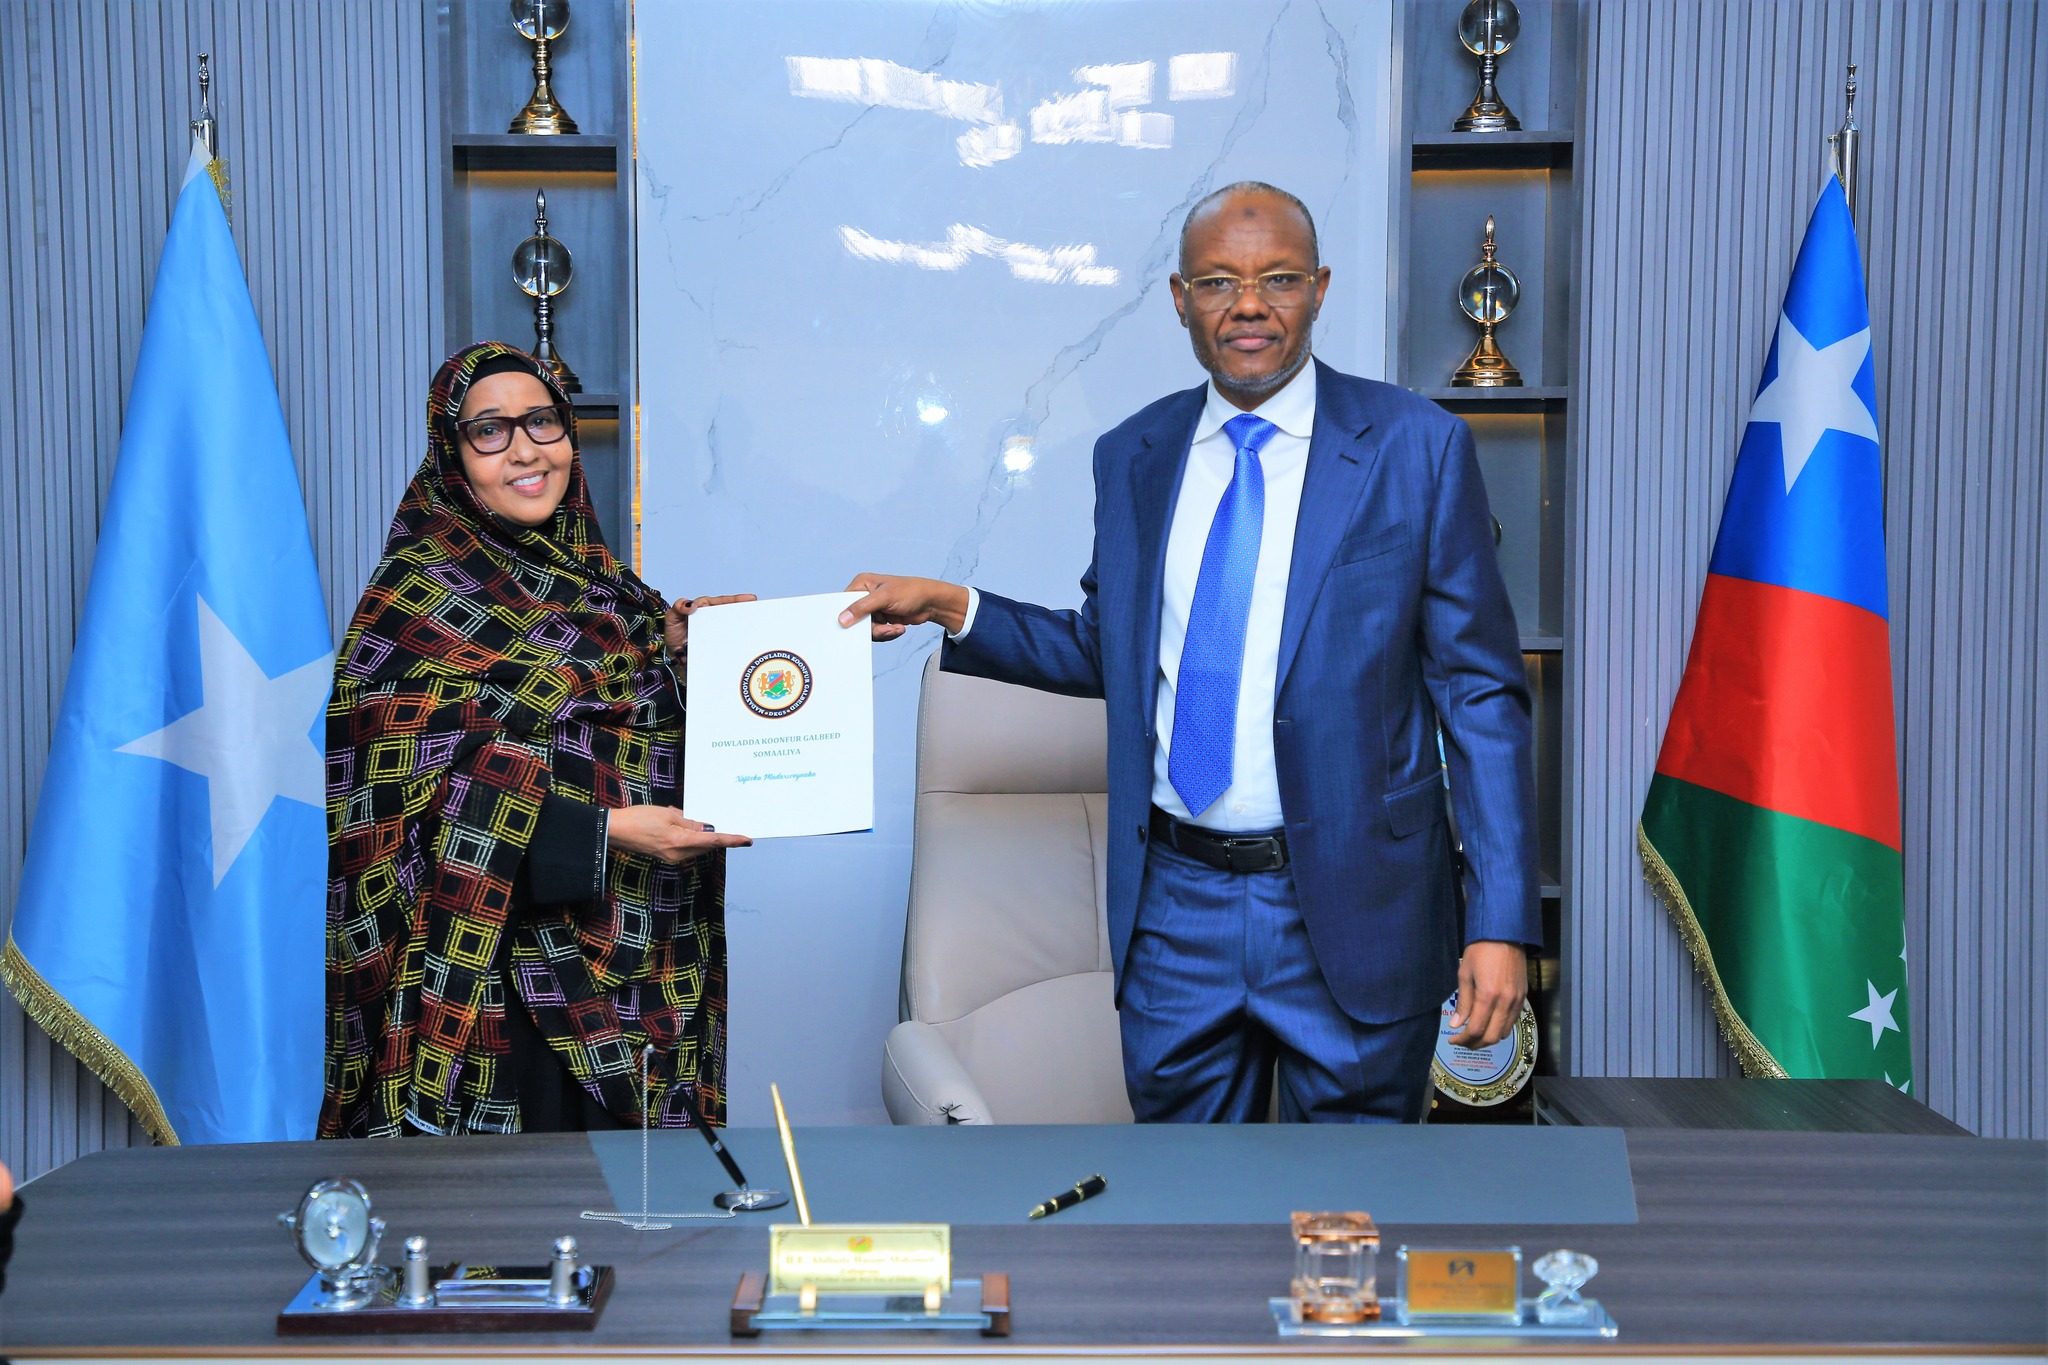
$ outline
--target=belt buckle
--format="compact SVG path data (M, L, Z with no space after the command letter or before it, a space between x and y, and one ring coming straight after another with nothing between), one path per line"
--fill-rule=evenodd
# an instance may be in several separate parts
M1227 838L1222 842L1226 865L1231 872L1245 873L1275 870L1280 866L1277 841L1268 835L1254 838L1234 837Z

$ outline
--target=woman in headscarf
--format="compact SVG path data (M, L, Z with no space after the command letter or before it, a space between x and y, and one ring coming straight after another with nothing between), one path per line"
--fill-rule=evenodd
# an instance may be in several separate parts
M730 598L670 606L607 550L588 499L569 399L543 366L510 345L486 342L456 353L436 373L428 403L428 453L400 503L386 545L339 653L328 719L329 888L326 1088L321 1137L554 1130L689 1123L690 1101L713 1123L723 1122L725 1020L724 849L748 842L688 820L679 809L683 712L678 677L692 611ZM647 1089L640 1085L640 1052L652 1045Z

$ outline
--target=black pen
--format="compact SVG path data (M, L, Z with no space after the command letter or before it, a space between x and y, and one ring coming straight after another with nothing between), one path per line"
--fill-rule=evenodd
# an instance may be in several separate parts
M1075 1205L1102 1192L1106 1187L1106 1180L1100 1173L1091 1176L1033 1208L1028 1216L1035 1220Z

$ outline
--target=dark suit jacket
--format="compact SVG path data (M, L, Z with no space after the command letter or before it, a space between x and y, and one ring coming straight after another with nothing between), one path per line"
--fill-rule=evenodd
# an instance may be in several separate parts
M1462 938L1540 943L1529 694L1470 430L1463 421L1400 388L1342 374L1316 362L1317 401L1279 647L1274 749L1298 900L1320 966L1342 1008L1360 1022L1385 1023L1435 1009L1455 986L1461 892L1454 874L1437 740L1439 723L1467 865ZM1206 398L1206 385L1156 401L1095 444L1095 550L1079 611L1055 611L983 592L970 633L944 650L943 668L1072 695L1104 698L1107 703L1110 824L1107 915L1120 989L1143 876L1153 770L1162 581L1167 535L1194 429Z

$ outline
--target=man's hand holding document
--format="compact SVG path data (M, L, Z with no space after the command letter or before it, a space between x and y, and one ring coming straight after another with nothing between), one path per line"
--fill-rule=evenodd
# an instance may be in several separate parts
M838 616L860 593L833 593L722 606L695 616L690 632L684 766L684 810L716 828L742 830L755 839L863 831L873 828L874 708L869 631L842 627Z

